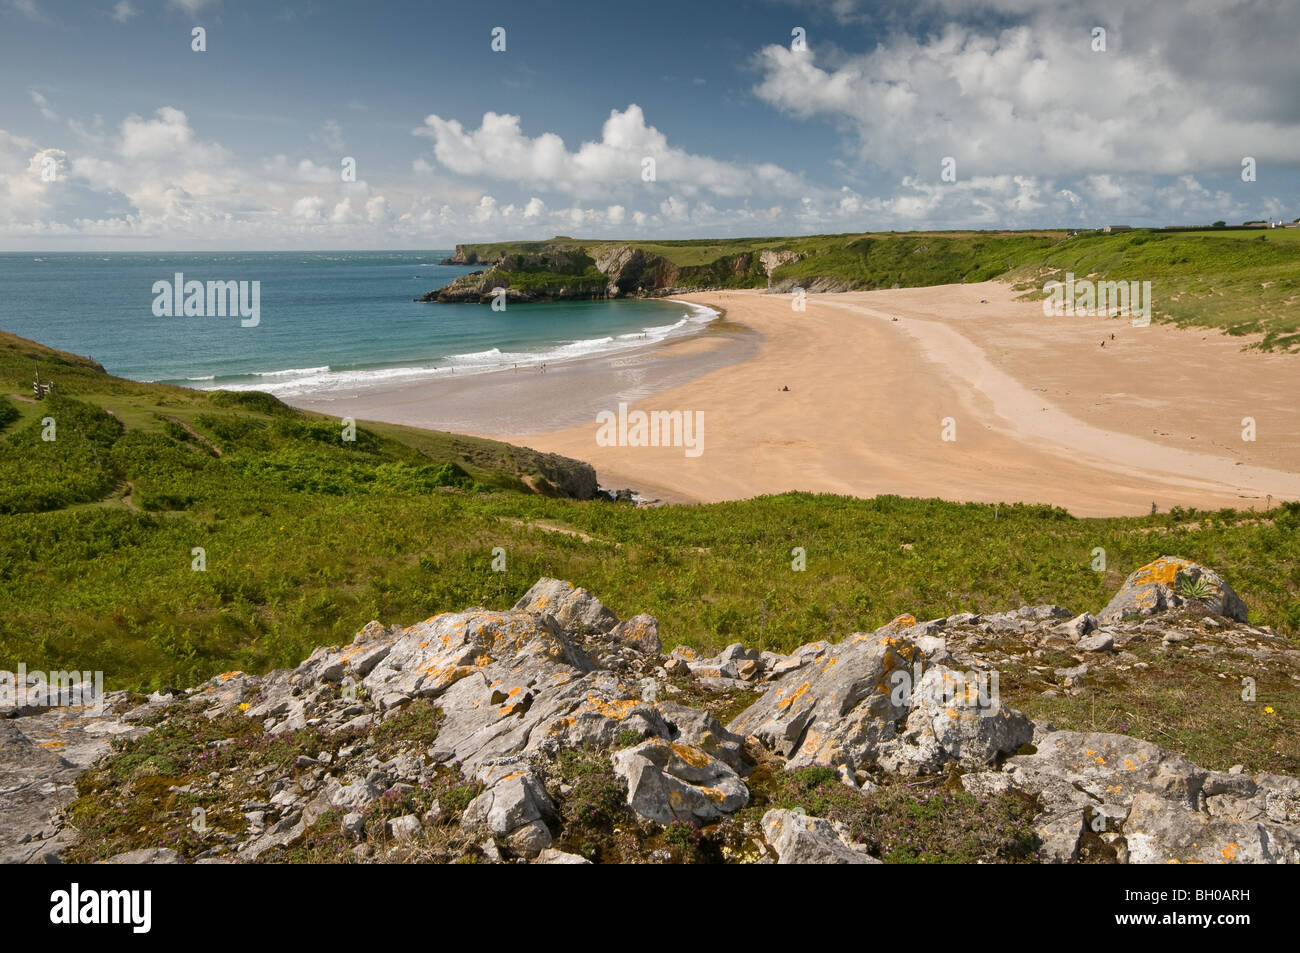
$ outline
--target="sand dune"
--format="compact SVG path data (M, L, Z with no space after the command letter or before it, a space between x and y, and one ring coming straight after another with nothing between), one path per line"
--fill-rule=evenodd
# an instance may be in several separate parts
M1298 357L1242 352L1242 340L1157 325L1135 329L1125 319L1044 317L1039 303L1017 301L1007 284L991 283L809 296L805 313L792 311L790 298L743 291L696 294L687 299L726 308L728 318L763 335L753 359L715 370L635 403L641 409L704 411L704 453L691 459L679 448L597 446L595 423L548 433L511 435L513 441L591 461L605 486L634 487L669 499L715 501L797 489L869 496L884 493L988 502L1032 502L1057 504L1079 515L1130 515L1173 506L1263 508L1267 499L1300 499L1300 413L1296 410ZM1258 439L1242 441L1242 418L1254 417ZM956 440L941 440L945 418L951 418Z

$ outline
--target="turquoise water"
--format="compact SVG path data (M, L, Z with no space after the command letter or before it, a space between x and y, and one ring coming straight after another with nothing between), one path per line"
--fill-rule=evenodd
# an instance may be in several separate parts
M412 299L473 269L437 264L449 251L387 252L0 254L0 329L97 360L111 373L132 379L175 383L200 388L259 389L289 397L357 392L369 385L556 362L628 348L695 330L714 315L704 309L665 300L624 300L514 305L499 313L485 305L420 303ZM188 281L260 281L259 321L255 327L242 327L240 315L156 317L154 282L173 282L178 271Z

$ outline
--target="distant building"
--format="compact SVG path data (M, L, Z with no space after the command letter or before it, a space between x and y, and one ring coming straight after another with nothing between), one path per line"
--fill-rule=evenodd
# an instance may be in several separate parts
M1107 225L1104 229L1104 233L1120 232L1133 230L1133 226L1121 225Z

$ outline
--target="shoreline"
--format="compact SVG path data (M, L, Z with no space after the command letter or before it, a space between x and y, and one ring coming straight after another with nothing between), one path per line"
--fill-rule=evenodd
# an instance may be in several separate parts
M697 336L655 345L617 368L584 358L525 382L457 382L458 388L403 385L348 410L315 402L293 402L310 410L491 437L592 463L601 485L668 502L717 502L791 491L826 492L865 498L885 494L968 502L1049 504L1083 517L1141 515L1152 508L1255 509L1300 497L1300 412L1290 405L1296 356L1241 351L1241 340L1163 325L1141 328L1103 317L1044 319L1040 302L1021 302L1005 282L809 295L805 313L792 312L790 297L746 290L692 293L677 299L724 313ZM624 401L633 409L702 411L704 452L692 459L679 447L600 446L594 414ZM1261 436L1254 443L1240 440L1243 417L1258 418ZM952 421L954 440L942 439L943 421Z
M751 330L729 321L724 308L710 308L717 315L692 332L611 351L547 362L544 374L536 365L421 380L370 385L363 392L332 397L284 397L291 406L328 415L441 430L500 440L529 429L560 430L594 420L597 412L621 401L642 401L665 387L674 387L728 365L749 359L758 349L758 341ZM697 309L700 304L675 298L667 299Z

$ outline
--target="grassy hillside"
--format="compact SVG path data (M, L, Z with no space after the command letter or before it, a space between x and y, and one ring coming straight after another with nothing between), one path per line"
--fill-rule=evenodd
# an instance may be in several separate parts
M1300 349L1300 229L1277 230L1178 232L1140 231L1115 234L1086 233L1053 247L1027 252L1008 277L1017 281L1017 287L1032 292L1048 280L1072 272L1079 277L1151 281L1154 317L1185 327L1218 328L1234 335L1260 336L1252 345L1261 349Z
M505 608L542 574L563 577L601 594L620 615L646 610L660 617L666 638L712 649L736 640L776 649L877 626L906 610L922 617L1048 601L1097 610L1129 570L1164 552L1222 566L1249 602L1257 620L1293 634L1300 624L1300 507L1276 511L1264 520L1241 514L1174 514L1140 519L1078 520L1059 510L1028 506L992 507L890 498L864 500L795 494L710 506L645 509L546 497L527 491L526 452L495 443L397 427L361 425L354 443L343 443L338 422L294 411L263 394L211 394L116 379L86 363L7 336L0 344L0 391L8 391L0 459L0 666L103 669L111 685L145 688L190 683L232 667L253 670L295 663L316 645L345 641L370 618L403 623L474 604ZM43 376L55 378L62 396L39 404L20 400L32 353L42 353ZM1105 546L1112 571L1092 572L1091 551ZM791 571L792 547L808 551L807 571ZM57 440L41 440L42 418L57 420ZM506 572L490 569L496 547L506 553ZM193 571L195 547L205 550L206 570Z
M689 287L740 287L788 289L792 286L869 289L1006 279L1032 297L1040 294L1043 283L1066 273L1097 279L1152 281L1154 320L1185 326L1214 328L1252 338L1250 346L1266 350L1300 349L1300 229L1252 230L1209 229L1202 231L1139 230L1119 233L1083 232L1071 237L1067 231L911 233L879 233L689 241L613 242L561 237L548 242L514 242L460 246L486 260L509 255L585 254L597 259L620 245L639 249L681 268L676 284ZM762 252L782 252L796 259L767 270L758 263ZM536 272L520 276L519 285L543 283Z

